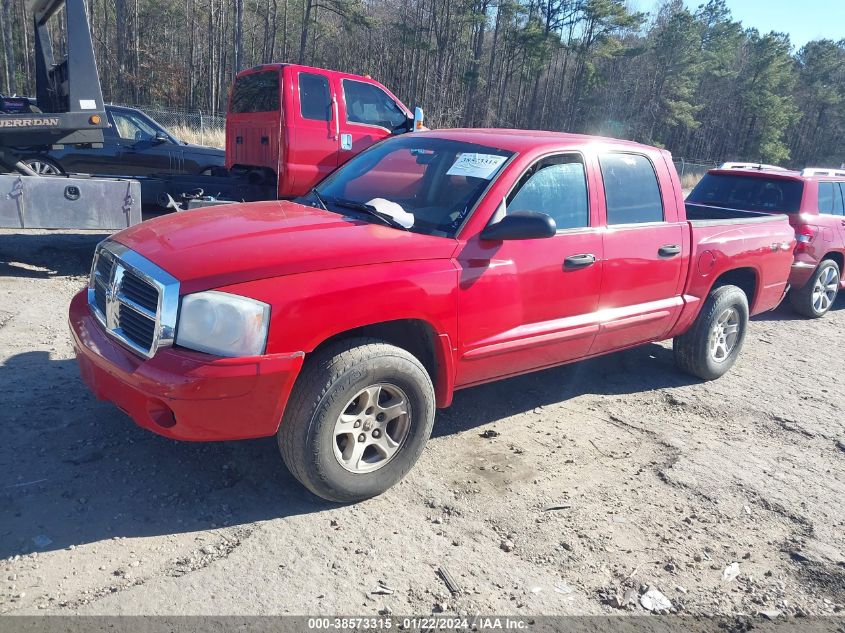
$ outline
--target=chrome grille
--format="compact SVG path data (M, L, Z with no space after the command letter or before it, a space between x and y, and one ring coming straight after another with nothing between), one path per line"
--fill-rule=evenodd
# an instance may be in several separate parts
M156 326L155 325L155 318L151 319L144 315L140 314L125 304L120 304L118 311L118 320L119 330L124 337L140 347L147 350L152 348L155 337Z
M109 334L134 351L149 358L160 348L172 345L175 331L179 289L178 281L165 271L137 253L118 243L107 241L99 245L95 254L89 285L88 299L91 310Z
M138 305L154 314L158 311L159 290L157 287L147 282L142 278L126 269L121 281L120 291L122 296L129 299Z
M92 279L95 297L95 304L100 311L105 315L106 297L108 287L111 282L111 277L114 264L114 259L106 250L101 250L93 268Z

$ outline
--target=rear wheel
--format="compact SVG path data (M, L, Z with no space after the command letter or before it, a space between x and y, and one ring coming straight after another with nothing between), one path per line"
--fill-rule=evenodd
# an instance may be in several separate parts
M748 300L744 292L736 286L727 285L714 289L707 298L698 316L690 329L674 339L673 345L676 364L686 372L705 380L711 380L721 377L732 367L738 357L745 340L749 316Z
M816 270L808 282L801 288L791 290L788 295L791 307L798 313L809 318L819 318L825 315L832 307L837 297L840 283L840 270L838 264L832 260L824 260Z
M60 175L64 173L58 164L50 160L39 157L25 158L22 162L39 175Z
M430 376L418 359L405 350L374 339L354 339L327 348L308 360L298 380L277 434L281 454L290 472L307 488L324 499L339 502L359 501L380 494L402 479L418 459L430 435L435 413L434 392Z

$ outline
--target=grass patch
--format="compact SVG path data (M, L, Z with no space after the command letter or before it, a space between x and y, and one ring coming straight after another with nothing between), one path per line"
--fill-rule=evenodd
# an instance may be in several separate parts
M206 128L202 130L193 127L183 126L173 126L169 128L170 132L178 138L189 143L222 149L225 147L225 130L216 128Z
M694 188L703 177L705 173L686 173L681 178L681 184L683 189L685 190Z

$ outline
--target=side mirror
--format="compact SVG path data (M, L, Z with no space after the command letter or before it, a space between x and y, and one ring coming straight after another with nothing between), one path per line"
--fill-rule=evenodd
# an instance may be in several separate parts
M164 132L158 131L155 136L153 140L154 143L157 144L169 143L170 139Z
M557 230L555 220L547 214L530 211L521 211L507 215L499 221L489 225L483 230L480 236L482 240L493 241L539 239L553 237Z
M413 132L420 131L424 130L424 110L420 107L415 107L413 119L409 117L408 122L408 131Z

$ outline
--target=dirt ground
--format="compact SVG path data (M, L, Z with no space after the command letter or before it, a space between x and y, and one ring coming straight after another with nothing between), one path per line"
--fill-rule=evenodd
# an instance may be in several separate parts
M784 308L755 319L740 360L729 376L705 385L675 370L669 343L654 345L458 393L453 408L438 413L434 434L421 460L405 481L379 498L345 507L325 503L306 493L284 469L273 439L233 443L196 444L173 442L140 429L112 405L94 400L79 379L67 331L66 310L72 295L84 285L93 248L104 235L5 232L0 236L0 613L155 614L426 614L430 613L571 614L645 613L643 603L685 614L842 614L845 593L845 392L839 385L845 375L845 300L822 321L802 321ZM661 592L672 606L642 599L647 588ZM459 586L453 595L437 572L443 567Z

